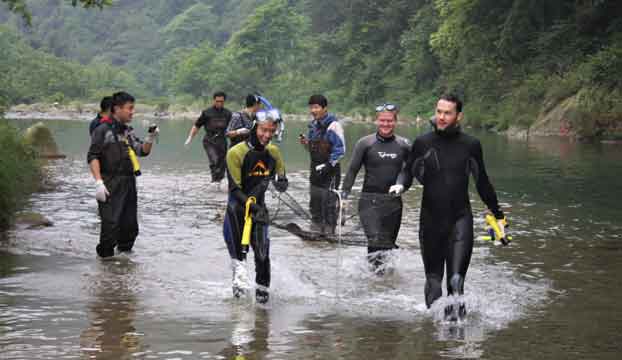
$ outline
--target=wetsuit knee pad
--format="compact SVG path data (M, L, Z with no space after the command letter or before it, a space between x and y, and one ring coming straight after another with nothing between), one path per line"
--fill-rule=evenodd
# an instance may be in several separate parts
M426 306L429 308L435 300L442 296L442 287L441 280L433 276L434 277L427 277L425 285L425 294Z
M463 294L464 279L461 275L456 273L451 276L449 284L450 286L449 292L451 293L458 292L458 294Z

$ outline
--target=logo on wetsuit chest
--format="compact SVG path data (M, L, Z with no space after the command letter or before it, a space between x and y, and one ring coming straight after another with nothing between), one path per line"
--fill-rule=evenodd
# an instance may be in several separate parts
M398 155L399 154L394 153L378 152L378 154L382 159L387 158L396 159Z
M249 175L252 176L257 176L261 177L270 175L270 171L266 165L262 160L259 160L252 169Z

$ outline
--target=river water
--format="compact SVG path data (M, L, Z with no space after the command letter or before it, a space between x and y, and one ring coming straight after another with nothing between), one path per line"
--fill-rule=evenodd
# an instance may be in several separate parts
M198 137L188 150L182 146L191 122L173 121L159 123L163 131L151 157L142 160L143 175L138 179L140 234L133 254L102 262L93 255L99 230L93 183L84 156L89 143L86 121L47 121L67 158L48 164L50 190L33 195L28 210L42 213L55 223L53 227L41 229L17 228L0 239L0 359L308 359L358 358L399 359L473 358L478 359L619 359L622 348L622 229L620 200L622 196L622 145L570 143L559 139L536 139L529 142L513 142L499 136L477 133L483 144L488 171L510 220L513 243L508 248L477 240L465 287L468 317L457 324L443 321L444 298L427 311L423 297L424 276L417 236L421 189L412 189L405 196L404 222L388 273L381 277L368 270L363 247L304 242L282 230L271 228L272 296L268 306L256 305L252 298L237 300L231 298L229 261L221 230L225 195L209 183L209 169ZM290 122L283 148L291 184L289 193L306 208L308 157L295 140L306 125ZM347 124L346 131L350 150L356 139L374 130L369 126ZM476 234L484 234L484 206L473 191ZM271 200L271 212L281 211L281 221L294 220L281 203ZM424 130L402 127L398 133L411 138ZM148 124L135 121L139 134ZM21 128L31 121L14 121Z

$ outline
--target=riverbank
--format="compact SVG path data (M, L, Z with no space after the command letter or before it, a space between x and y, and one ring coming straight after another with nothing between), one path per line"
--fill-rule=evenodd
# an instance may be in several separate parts
M100 105L93 103L52 104L42 103L36 103L34 104L22 104L11 106L5 114L5 118L13 120L28 119L61 120L76 120L87 121L95 117ZM165 106L136 103L134 117L145 120L196 120L203 109L194 106L176 105ZM347 114L336 113L338 117L345 122L362 123L371 123L375 119L373 114L361 114L359 113ZM286 121L297 121L304 122L309 121L310 116L307 112L284 114ZM412 125L419 125L425 122L419 117L414 117L400 113L400 121ZM234 109L240 108L236 104L232 104L229 108Z

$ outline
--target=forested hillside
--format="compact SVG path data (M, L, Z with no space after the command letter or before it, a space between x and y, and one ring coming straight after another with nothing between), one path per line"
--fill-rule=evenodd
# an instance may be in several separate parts
M133 82L149 96L165 98L170 102L192 102L220 88L239 98L248 91L260 91L289 111L304 109L305 99L310 93L319 91L327 94L333 106L340 111L357 111L386 100L398 102L407 114L429 115L436 95L449 89L465 97L470 124L505 128L510 125L528 126L542 113L571 98L577 110L573 121L581 122L596 113L613 119L622 117L622 2L613 0L348 0L341 1L323 0L115 0L101 11L71 6L71 0L24 1L33 18L28 27L20 14L4 12L0 20L16 31L31 47L83 65L85 69L113 66L126 81ZM3 57L1 67L40 67L35 58L24 65ZM95 91L65 91L65 98L92 96ZM52 93L34 94L29 100L46 98L61 90L54 88Z

